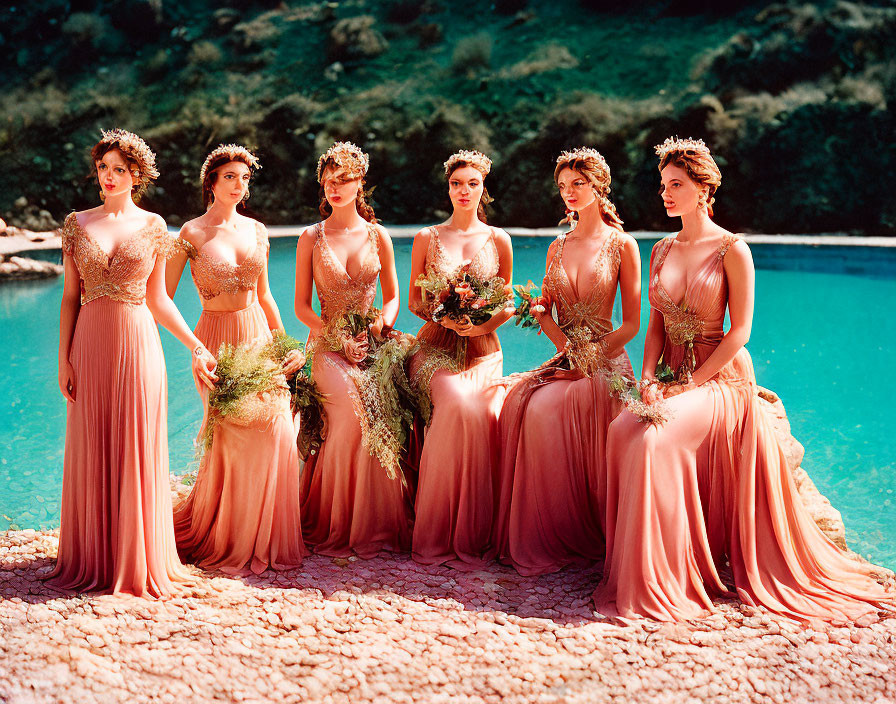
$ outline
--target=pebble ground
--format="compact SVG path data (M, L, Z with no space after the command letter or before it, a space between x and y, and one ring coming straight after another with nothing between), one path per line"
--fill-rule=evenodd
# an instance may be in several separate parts
M593 569L569 569L554 575L527 579L500 565L478 573L420 566L405 556L385 556L365 561L311 556L300 569L239 579L195 570L196 584L177 596L158 601L108 595L60 596L39 580L51 568L58 541L55 533L25 530L0 534L0 701L12 703L187 702L427 702L628 702L874 702L896 702L896 619L888 618L867 626L813 628L734 602L721 602L714 616L682 624L609 621L592 612L589 597L600 575Z

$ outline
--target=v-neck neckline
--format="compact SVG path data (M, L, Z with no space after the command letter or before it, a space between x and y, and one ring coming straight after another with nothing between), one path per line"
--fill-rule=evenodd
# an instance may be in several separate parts
M329 256L339 265L343 272L351 282L356 283L359 277L362 273L369 257L374 250L374 245L371 239L371 225L367 225L367 242L369 249L363 258L361 258L359 268L355 277L349 273L347 267L347 261L344 265L330 245L328 237L325 231L325 226L322 221L320 224L320 235L329 253Z
M209 255L205 255L208 260L225 265L234 270L238 270L253 259L259 250L260 242L260 234L257 223L255 226L255 243L253 248L240 263L233 264L223 259ZM202 257L208 244L214 236L211 237L196 251L196 258Z
M463 259L458 263L456 263L454 258L450 256L448 252L441 241L441 237L436 226L432 226L436 236L437 244L441 251L444 258L452 264L456 270L465 265L464 262L469 261L470 265L475 261L484 250L489 243L493 241L494 235L493 229L489 228L489 233L486 239L469 260Z
M566 233L562 242L559 254L558 261L559 266L562 271L567 283L578 301L582 300L578 286L578 280L582 272L577 273L576 281L574 285L563 262L563 255L568 238L568 233ZM615 231L611 231L606 236L595 258L591 271L594 272L598 270L610 241L616 235Z
M680 302L675 302L663 283L660 274L668 255L677 237L677 234L669 238L656 269L654 277L657 287L661 289L667 300L680 310L687 311L688 299L692 284L709 264L718 257L719 251L725 246L726 240L724 234L719 244L713 251L695 271L693 275L690 279L686 279L684 293Z
M99 244L94 237L81 223L78 218L76 213L74 219L78 229L84 235L88 242L102 254L105 260L105 267L108 271L112 266L121 250L129 243L137 237L156 226L154 223L149 223L122 240L112 254L107 253Z

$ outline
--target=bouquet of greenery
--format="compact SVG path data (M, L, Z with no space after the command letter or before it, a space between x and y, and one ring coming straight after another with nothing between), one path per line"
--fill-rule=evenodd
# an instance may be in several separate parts
M489 320L495 313L508 307L512 302L507 292L505 282L500 276L484 281L470 274L468 264L458 268L454 273L447 277L435 271L419 275L415 284L422 289L424 301L428 299L431 303L430 313L433 321L437 322L446 317L459 322L467 318L472 325L479 325Z
M527 329L535 328L541 335L541 328L540 324L533 314L537 312L544 312L544 308L539 301L540 297L540 291L530 279L524 286L519 284L512 286L518 299L515 312L515 325Z
M294 351L304 354L303 344L282 332L265 344L253 343L237 345L223 344L218 352L216 373L218 380L208 396L208 412L201 444L202 451L207 451L211 444L215 427L224 417L244 424L272 415L272 407L287 400L293 413L301 413L299 449L305 459L319 447L325 419L322 403L323 397L311 380L309 364L288 379L283 370L283 362Z

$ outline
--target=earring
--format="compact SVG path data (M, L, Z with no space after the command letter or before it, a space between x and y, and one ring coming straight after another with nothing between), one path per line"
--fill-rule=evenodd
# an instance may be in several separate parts
M244 202L248 200L250 196L250 192L247 188L247 190L245 194L242 199L242 202Z
M99 193L100 200L103 202L105 201L106 197L104 191L101 189Z
M707 204L707 197L705 192L701 191L698 195L698 204L697 202L698 209L705 209Z

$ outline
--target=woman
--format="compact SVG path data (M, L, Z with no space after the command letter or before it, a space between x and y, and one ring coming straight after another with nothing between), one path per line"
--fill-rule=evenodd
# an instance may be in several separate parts
M174 244L161 217L138 207L135 202L157 174L154 153L138 135L118 129L106 132L92 150L103 205L67 216L63 230L64 285L60 321L59 384L68 404L59 549L51 584L65 590L100 590L154 597L170 594L188 575L177 557L171 513L167 435L167 384L164 360L156 322L161 323L192 351L193 372L202 384L210 386L214 379L215 359L190 330L165 291L165 261Z
M445 223L418 231L413 244L409 308L426 321L417 336L421 349L411 362L412 379L432 408L420 457L412 558L427 565L449 562L454 566L480 566L495 553L490 543L497 489L495 478L498 460L498 419L504 392L491 382L501 376L503 358L496 331L513 313L503 309L482 324L472 325L468 319L458 322L447 316L433 322L434 302L425 298L416 283L421 274L451 278L463 266L471 276L483 281L499 277L509 285L512 275L512 246L507 232L487 225L484 206L490 200L483 182L491 167L490 159L478 151L459 150L444 163L453 213Z
M508 559L521 574L532 575L556 571L573 562L600 560L605 552L602 527L605 504L605 449L607 428L622 408L621 400L611 393L609 381L614 374L631 378L633 374L624 346L638 332L640 312L640 258L636 241L622 231L622 224L610 199L610 170L596 149L582 148L560 154L553 177L575 225L573 231L559 236L548 250L541 306L536 306L536 317L559 353L537 370L524 374L508 395L501 414L501 492L495 542L503 559ZM623 321L614 331L611 318L617 287L621 289ZM548 310L556 309L557 323Z
M398 317L399 297L392 242L386 230L377 223L363 189L370 158L352 143L338 142L319 158L317 174L321 187L320 213L325 219L302 232L297 245L295 310L299 319L310 328L309 345L313 355L312 376L325 401L326 433L318 453L307 461L302 479L302 515L305 538L316 552L333 556L373 557L382 550L404 550L409 547L411 519L409 498L397 464L394 439L382 423L382 413L375 412L379 390L364 364L373 343L387 337ZM377 313L373 306L379 280L382 293L383 309ZM316 286L321 314L312 307L312 286Z
M607 571L594 596L597 606L606 612L674 621L699 617L712 607L711 594L731 595L721 576L726 559L737 595L746 603L802 620L851 621L874 612L891 597L872 579L870 567L854 559L824 536L804 507L768 418L760 405L751 359L744 346L751 332L754 295L754 268L746 242L715 224L711 219L714 196L722 177L703 140L669 138L658 148L663 202L669 217L681 217L682 231L659 242L653 249L650 268L651 313L644 354L642 394L649 403L665 403L667 422L650 426L624 411L611 425L607 447L608 487ZM675 379L668 383L659 381L654 369ZM730 317L730 330L723 332L726 309Z
M304 553L299 512L299 460L288 393L284 392L269 400L262 417L214 419L211 441L202 458L195 486L186 500L175 510L174 521L178 548L183 557L204 567L234 574L259 573L267 569L286 569L300 565ZM202 303L202 313L194 332L207 347L217 353L221 345L263 344L285 329L268 284L268 239L264 225L238 211L248 197L251 171L260 167L257 158L241 145L220 145L208 155L199 174L206 213L186 223L181 230L178 250L168 265L167 292L173 298L187 260ZM305 362L297 350L286 359L284 373L293 375ZM203 403L207 405L208 395L200 386Z

